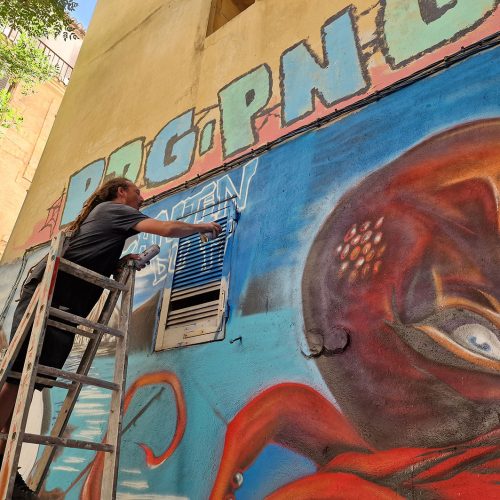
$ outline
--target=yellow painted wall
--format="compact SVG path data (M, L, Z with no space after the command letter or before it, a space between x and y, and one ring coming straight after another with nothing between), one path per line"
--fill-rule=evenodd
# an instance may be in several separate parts
M66 186L70 174L96 158L104 156L131 137L142 136L153 136L168 116L193 105L196 99L198 78L204 38L204 21L208 18L209 4L203 0L131 2L124 10L122 1L112 0L98 3L62 106L43 155L34 183L19 218L19 222L6 250L4 261L18 256L26 239L31 232L33 222L39 220L39 208L46 205L46 199L57 199Z
M221 152L221 126L218 97L223 88L257 67L265 65L271 75L271 94L266 110L280 106L282 81L280 70L283 54L301 41L323 62L322 28L334 17L349 10L366 84L365 88L328 108L316 102L314 112L289 128L297 127L364 98L490 35L497 30L499 16L496 0L481 0L476 6L462 1L439 14L435 21L424 23L418 14L417 0L395 0L376 3L364 0L259 0L207 38L206 34L211 10L211 0L151 0L125 3L120 0L105 0L98 3L73 75L30 191L4 255L4 263L22 255L26 248L48 240L56 229L47 228L43 216L54 207L54 216L60 220L71 175L98 160L104 160L128 141L143 140L144 145L138 181L148 196L157 195L222 165L228 156L233 159L250 150L250 146L232 155ZM144 182L144 165L152 140L168 122L193 108L201 125L211 119L215 122L214 152L203 156L197 148L186 174L152 185ZM416 41L425 49L399 64L388 51L384 31L388 9L394 34L391 43L404 53L406 46ZM284 134L286 127L279 123L279 109L270 130L262 133L257 142L261 144ZM426 46L427 41L434 38L437 43Z

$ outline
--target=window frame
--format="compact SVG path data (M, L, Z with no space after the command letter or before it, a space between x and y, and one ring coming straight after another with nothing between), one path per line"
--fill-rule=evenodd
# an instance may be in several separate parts
M232 247L238 216L236 205L234 197L214 204L199 211L204 213L196 222L203 222L216 221L225 217L227 221L224 236L224 249L221 256L222 261L217 309L217 314L208 318L194 319L188 323L167 327L173 301L171 296L174 291L174 279L183 268L178 266L179 249L183 242L189 240L192 236L179 239L171 251L167 274L161 300L158 326L154 343L154 351L168 350L193 345L221 340L225 339L225 329L229 314L228 296ZM185 287L177 292L177 300L187 297L194 297L210 290L210 281L197 286ZM201 254L204 245L216 244L218 238L212 242L202 243L197 233L192 241L198 241L199 245L192 248L192 253L184 256L192 255L197 258L196 251L199 247ZM178 220L184 220L193 216L192 212ZM189 313L183 313L181 308L176 310L179 311L189 317ZM210 208L214 209L210 213L205 212ZM211 302L213 308L215 300ZM210 272L210 266L206 269ZM182 293L182 298L178 297Z
M254 5L258 0L253 0L251 4L241 9L241 6L238 5L238 0L232 2L239 11L238 13L234 15L229 19L225 18L222 14L222 5L225 0L212 0L211 3L207 27L206 33L206 37L208 37L219 30L224 26L230 22L236 17ZM217 21L220 17L224 17L226 21L216 28Z

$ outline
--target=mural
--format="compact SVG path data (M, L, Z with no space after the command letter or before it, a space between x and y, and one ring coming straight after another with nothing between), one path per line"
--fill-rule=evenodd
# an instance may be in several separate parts
M154 242L161 245L161 254L137 280L118 489L120 499L199 499L421 498L496 497L499 491L500 415L499 186L500 103L498 94L500 47L485 50L337 121L288 141L243 165L149 205L144 212L161 220L207 217L209 205L234 199L240 215L233 237L230 265L229 314L224 340L167 351L155 351L161 295L177 242L145 235L130 242L128 251L137 251ZM421 30L429 30L426 45L416 41L397 52L393 45L408 34L396 30L400 2L386 0L370 10L385 18L385 45L391 49L390 71L398 73L483 28L493 17L494 2L476 2L485 20L467 24L473 32L462 34L465 2L415 2ZM103 458L82 450L66 450L57 456L45 487L44 498L96 499L101 478ZM99 388L85 388L70 421L68 435L75 439L104 440L110 395ZM273 103L267 94L269 71L264 66L238 87L245 99L223 88L219 102L248 107L249 115ZM197 126L197 112L193 109L176 118L185 140L176 146L162 129L157 136L175 164L179 181L194 138L189 127ZM101 350L90 375L104 379L112 373L113 342L106 342ZM346 26L359 21L351 8L332 17L336 29L324 28L326 48L330 36L346 36ZM0 286L2 297L12 298L11 285L37 254L1 269L9 279ZM161 150L143 151L144 139L129 142L129 172L140 172L138 165ZM306 112L312 101L298 106L302 94L286 108L274 110L278 122ZM53 388L41 411L49 422L65 393ZM352 73L348 91L354 98L374 68ZM244 127L223 147L241 148L257 129ZM314 94L314 105L334 102L336 95L327 91ZM325 72L305 42L296 51ZM343 66L358 50L355 36L345 50ZM201 151L222 142L204 135ZM92 166L106 176L106 160L100 159ZM83 347L77 345L67 364L72 367ZM434 31L433 24L451 15L449 24ZM293 54L283 57L285 68L296 64ZM77 184L84 190L91 188L83 174ZM207 117L206 135L218 128ZM125 156L114 155L115 173ZM7 330L10 311L1 312ZM155 169L150 182L161 182Z
M198 181L198 177L259 149L265 148L280 137L326 116L336 116L356 103L376 95L400 81L479 42L487 42L496 33L499 22L498 0L455 0L446 2L433 0L381 0L367 7L367 2L332 2L332 14L318 29L322 43L321 51L314 51L307 40L301 40L282 51L277 68L265 63L251 69L220 89L213 105L202 109L189 109L175 117L170 117L154 138L133 137L106 158L96 159L73 174L69 180L64 206L57 221L63 225L71 221L80 210L85 200L103 180L115 175L126 175L140 184L147 198L177 187ZM40 220L25 247L47 240L51 234Z
M230 263L229 315L225 340L168 351L154 351L161 295L175 243L158 238L162 251L156 264L138 279L118 490L120 498L237 498L434 498L447 499L476 494L490 499L498 495L500 349L498 282L499 237L498 188L500 125L498 99L498 48L484 52L396 93L358 113L285 144L235 170L149 206L148 215L167 219L188 214L228 198L235 199L240 212ZM69 499L95 499L100 485L103 458L78 450L66 450L57 457L46 485L46 497L59 495ZM68 436L103 440L110 396L101 389L86 389L71 420ZM93 369L94 377L111 373L113 345L104 345ZM51 419L63 395L54 389L44 411ZM130 242L130 249L138 249L153 242L151 235Z

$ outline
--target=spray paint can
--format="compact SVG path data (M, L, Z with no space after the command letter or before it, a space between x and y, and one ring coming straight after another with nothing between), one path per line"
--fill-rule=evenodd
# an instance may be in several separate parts
M144 267L153 258L160 253L160 248L157 244L153 244L140 254L139 255L139 259L133 261L136 269L140 269Z
M206 243L213 240L214 238L214 236L212 232L206 232L204 233L200 233L200 239L202 243Z

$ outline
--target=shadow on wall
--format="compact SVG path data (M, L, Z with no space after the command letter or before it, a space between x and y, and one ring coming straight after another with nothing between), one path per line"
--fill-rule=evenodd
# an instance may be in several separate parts
M129 342L129 352L144 351L148 352L151 350L153 339L155 332L160 295L160 292L155 294L143 304L133 311L131 326L131 334Z

